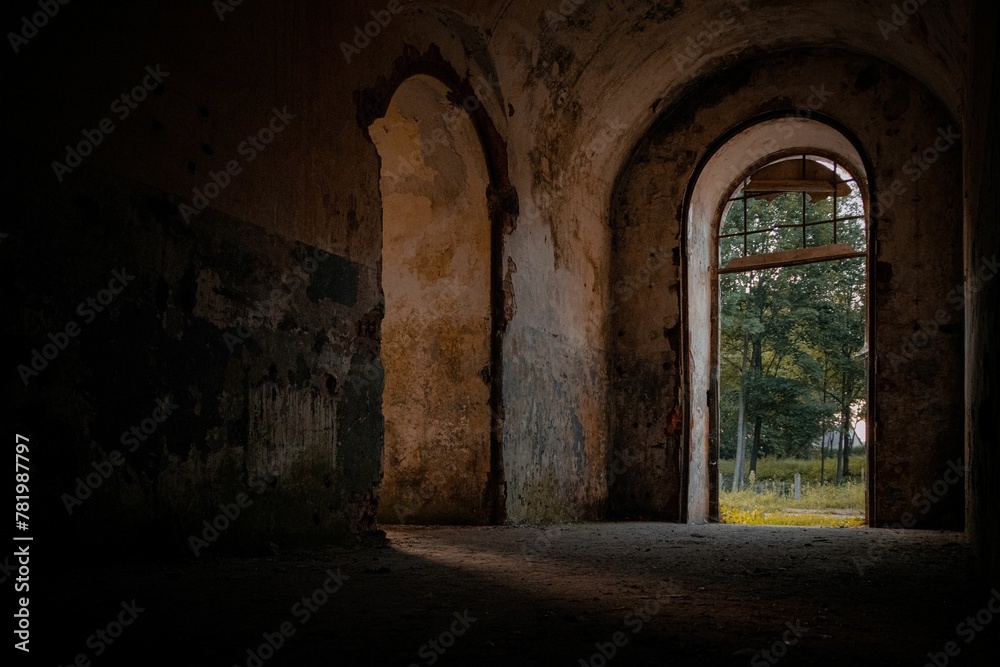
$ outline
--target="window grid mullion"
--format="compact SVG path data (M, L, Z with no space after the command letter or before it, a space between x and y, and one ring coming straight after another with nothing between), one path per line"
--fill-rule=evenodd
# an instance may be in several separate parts
M866 214L839 216L840 197L838 191L841 179L838 173L841 165L836 161L832 161L833 165L832 197L833 203L832 215L825 220L807 221L808 192L802 189L799 222L794 224L778 224L751 232L749 228L749 196L747 189L753 177L749 177L742 182L741 193L738 197L731 197L728 201L736 203L738 199L742 207L742 228L730 234L720 234L719 239L734 239L742 237L742 257L752 256L749 250L749 240L751 235L770 233L783 229L801 228L802 236L802 249L808 249L808 227L827 224L833 224L833 238L832 245L838 244L840 240L842 222L864 220L867 231ZM801 164L801 177L803 181L807 180L808 155L802 153L799 157ZM792 192L780 191L760 191L756 196L773 194L780 197ZM856 178L843 179L844 184L856 183ZM820 244L817 248L827 244Z

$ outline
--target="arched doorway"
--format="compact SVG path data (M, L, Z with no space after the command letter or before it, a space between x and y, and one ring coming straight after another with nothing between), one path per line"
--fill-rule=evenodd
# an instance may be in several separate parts
M719 221L718 343L719 492L721 520L728 522L779 525L859 525L863 521L865 457L866 440L868 253L867 195L859 181L832 156L804 154L777 155L742 178L728 197Z
M382 281L386 309L382 327L382 358L385 369L385 386L382 399L385 422L383 473L378 518L381 523L474 524L489 523L488 493L491 459L491 226L486 197L489 176L476 129L464 110L448 101L448 88L430 76L418 75L404 81L393 96L383 117L374 121L368 130L381 156L381 188L383 208Z
M864 160L852 142L842 132L818 120L779 117L749 125L728 138L710 156L695 176L685 209L686 219L683 231L685 300L684 304L688 439L686 517L692 523L719 518L719 398L720 330L719 273L752 267L800 265L821 259L864 257L866 273L870 275L870 259L867 252L868 224L863 224L864 248L834 241L833 230L838 225L835 213L829 220L805 221L806 210L803 204L803 222L794 229L754 231L777 238L782 234L802 239L782 251L755 255L750 252L745 217L742 232L725 234L723 215L731 209L734 193L741 194L740 186L749 176L790 157L801 160L804 155L817 155L816 167L822 167L824 161L835 174L841 169L855 177L866 208L868 203L867 171ZM868 361L865 424L873 424L873 373ZM814 223L830 226L830 243L811 242L809 227ZM867 456L870 465L874 448L874 429L869 429ZM872 502L873 480L869 474L866 505ZM871 298L866 300L871 327Z
M868 278L873 289L869 301L868 435L875 444L867 456L867 525L960 529L963 524L964 486L956 483L930 500L924 491L962 467L962 389L963 347L961 233L961 147L947 144L956 123L927 89L891 67L846 55L816 55L802 52L749 60L729 73L704 81L705 95L690 94L668 106L636 145L616 180L609 217L612 226L611 411L612 451L631 463L608 488L613 516L701 522L717 517L709 482L718 476L717 461L711 457L718 396L709 394L713 378L713 289L718 261L713 233L724 202L745 171L766 164L772 155L818 152L839 156L848 171L867 183L870 212ZM836 62L838 82L878 72L881 87L843 87L820 101L814 73ZM886 133L883 117L871 115L879 100L896 94L914 101L903 125L884 117L897 132ZM731 94L713 97L710 92L733 84Z

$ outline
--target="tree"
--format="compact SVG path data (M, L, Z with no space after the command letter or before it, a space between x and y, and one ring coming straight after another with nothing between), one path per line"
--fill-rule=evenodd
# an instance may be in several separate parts
M755 471L758 457L766 454L804 456L816 436L818 423L829 421L833 413L832 407L813 386L818 377L817 365L807 353L812 344L809 322L816 319L809 287L817 281L806 282L787 268L725 275L723 279L721 355L722 361L723 393L734 393L736 406L736 436L733 445L737 461L736 469L742 471L745 459L749 458L749 471ZM742 487L742 475L734 475L733 489ZM746 431L751 430L749 444Z
M864 406L866 366L860 352L865 343L865 265L862 257L721 275L720 406L722 453L737 458L732 488L737 491L743 484L746 459L752 472L760 455L808 456L816 439L831 429L840 430L840 443L852 443L856 418ZM762 254L802 246L803 233L811 244L833 243L833 223L791 228L803 219L803 204L807 207L806 215L821 219L832 212L832 198L808 205L802 193L785 193L768 201L747 199L746 231L765 231L723 240L721 248L723 263L729 256ZM864 226L839 223L836 240L864 248ZM850 445L840 446L837 457L838 481L849 475ZM723 233L733 233L735 215L742 216L742 207L732 206L723 226ZM847 204L863 211L859 197Z

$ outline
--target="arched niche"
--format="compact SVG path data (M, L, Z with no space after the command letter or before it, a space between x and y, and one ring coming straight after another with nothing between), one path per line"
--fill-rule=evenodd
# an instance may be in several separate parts
M476 524L489 522L488 494L491 460L491 226L487 203L488 171L476 129L464 109L448 100L448 89L432 76L416 75L404 81L396 90L383 117L376 119L368 129L381 157L380 185L383 205L382 282L386 313L382 325L382 358L386 376L381 406L385 420L383 471L378 518L381 523Z

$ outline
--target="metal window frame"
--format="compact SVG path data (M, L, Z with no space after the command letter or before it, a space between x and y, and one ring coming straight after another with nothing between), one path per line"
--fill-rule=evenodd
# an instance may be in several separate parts
M752 178L752 173L734 189L740 196L730 196L728 203L740 202L742 209L741 231L727 234L721 233L725 220L720 220L719 239L720 263L723 239L742 238L742 254L729 260L725 266L718 269L720 274L817 262L867 256L868 251L867 228L869 223L865 214L840 217L839 212L839 200L836 185L833 188L833 205L832 216L824 220L806 221L807 191L801 191L801 222L797 224L782 224L748 232L748 200L752 197L745 191ZM800 248L753 255L748 254L750 235L770 233L780 229L796 229L802 229L802 244ZM862 220L866 231L865 250L859 251L848 244L838 242L842 223ZM804 153L797 156L801 163L801 178L806 181L806 165L810 158L832 163L834 176L838 179L836 184L856 184L851 189L860 188L855 176L844 169L849 177L841 180L839 172L843 166L836 160ZM808 245L807 231L810 226L833 224L833 243L816 246ZM794 194L794 190L777 190L773 191L754 191L754 198L762 194ZM762 166L757 172L778 161Z

